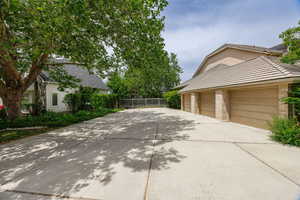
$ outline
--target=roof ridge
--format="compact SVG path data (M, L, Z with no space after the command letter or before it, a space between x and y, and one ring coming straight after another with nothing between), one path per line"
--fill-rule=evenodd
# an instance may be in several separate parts
M275 63L267 57L265 56L260 56L260 58L261 58L270 64L274 67L279 71L284 74L289 75L291 76L292 74L287 70L278 64Z

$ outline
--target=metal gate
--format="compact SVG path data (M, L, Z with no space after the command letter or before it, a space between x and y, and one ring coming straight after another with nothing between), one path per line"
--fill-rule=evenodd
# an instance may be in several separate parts
M133 99L121 99L120 102L120 107L127 108L135 108L152 107L166 107L166 103L164 99L162 98L135 98Z

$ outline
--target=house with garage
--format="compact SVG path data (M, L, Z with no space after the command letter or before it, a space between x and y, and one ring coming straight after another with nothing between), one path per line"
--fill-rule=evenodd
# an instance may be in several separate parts
M280 101L281 99L288 96L288 92L292 86L300 80L300 66L297 64L284 64L280 62L280 58L287 50L284 45L280 45L270 48L259 47L255 46L231 44L225 44L206 56L196 71L191 79L177 86L181 94L181 108L182 110L215 118L226 121L230 121L260 128L268 128L268 122L275 116L282 116L287 117L289 114L289 106Z
M35 87L37 87L40 103L44 110L56 112L64 112L69 110L68 106L63 102L64 98L67 94L75 92L78 89L74 88L68 88L63 91L59 90L59 83L55 81L47 71L43 71L38 77L36 82L28 88L23 97L23 103L30 104L34 102L35 94L36 96ZM99 91L99 93L108 93L109 89L100 77L94 73L90 72L86 69L80 66L80 64L76 63L64 59L60 59L55 61L55 62L63 64L59 67L62 67L65 72L75 78L79 81L77 84L80 87L88 87L93 88ZM1 97L0 99L0 105L2 105Z

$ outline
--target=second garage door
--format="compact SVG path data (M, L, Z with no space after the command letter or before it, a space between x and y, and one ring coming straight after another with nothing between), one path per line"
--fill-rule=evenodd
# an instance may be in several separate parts
M214 92L202 92L201 94L200 92L199 105L200 114L205 115L211 117L215 117L215 97Z
M260 128L268 128L268 121L272 120L272 117L278 114L278 87L273 87L271 88L261 88L238 90L234 90L230 92L230 109L231 121Z

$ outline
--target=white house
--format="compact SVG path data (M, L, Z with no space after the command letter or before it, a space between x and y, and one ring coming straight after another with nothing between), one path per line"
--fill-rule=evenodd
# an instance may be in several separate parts
M75 89L67 89L63 91L58 90L59 84L52 79L47 71L43 71L38 78L38 85L40 93L42 103L45 109L48 111L61 112L69 110L67 106L63 101L66 94L71 93L75 91ZM103 80L96 75L91 73L87 70L81 67L77 64L69 62L65 60L62 62L64 63L63 67L66 72L70 75L80 80L79 85L85 87L89 87L98 89L100 93L109 93L109 88L104 84ZM24 95L23 99L28 103L32 103L34 96L34 87L32 84L27 90ZM0 105L4 104L3 103L0 97Z

